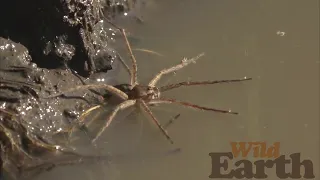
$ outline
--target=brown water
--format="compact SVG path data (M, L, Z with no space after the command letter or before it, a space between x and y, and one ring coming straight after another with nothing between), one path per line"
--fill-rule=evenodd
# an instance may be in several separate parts
M100 180L108 179L113 180L210 180L211 164L210 152L231 152L230 142L239 141L265 141L269 144L280 141L280 152L289 158L290 154L300 152L303 159L312 159L315 177L319 178L319 28L319 2L315 0L302 1L298 0L272 0L266 1L248 0L244 1L226 0L187 0L181 1L163 0L151 2L148 10L144 12L146 22L142 25L132 26L128 29L141 40L132 45L136 48L145 48L161 53L164 57L139 52L135 52L138 62L138 71L140 83L146 83L157 72L164 68L176 64L184 57L192 57L204 51L206 55L196 63L180 71L175 76L166 76L160 84L164 84L188 80L215 80L251 77L255 80L240 83L184 88L171 91L162 95L206 106L232 110L241 113L237 115L230 115L194 110L172 105L163 105L154 108L155 115L163 123L178 113L182 114L168 130L175 143L171 146L147 117L141 114L124 117L129 113L120 113L113 126L103 136L108 139L108 143L101 143L102 152L109 153L115 158L110 163L91 166L57 169L40 177L40 179L56 179L55 173L59 173L59 179ZM275 168L266 171L269 176L267 179L278 179L275 175ZM178 147L183 150L179 153L164 153ZM117 158L116 154L124 154L126 158ZM288 165L287 173L292 170ZM249 159L255 161L249 153Z

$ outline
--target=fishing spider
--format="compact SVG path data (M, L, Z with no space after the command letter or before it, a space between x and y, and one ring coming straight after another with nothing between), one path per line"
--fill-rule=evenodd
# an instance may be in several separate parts
M120 31L125 41L127 50L128 49L132 65L131 70L126 63L120 59L121 62L126 69L130 75L130 84L126 84L127 91L122 90L116 86L113 86L105 84L96 84L84 85L76 87L64 92L58 94L53 96L57 96L71 91L88 89L95 88L103 88L112 94L122 99L122 102L116 106L108 116L104 126L100 130L92 140L93 143L98 139L105 130L111 123L119 111L137 105L148 114L166 138L173 144L173 141L164 128L159 122L152 112L148 105L163 104L179 104L183 106L201 110L212 111L222 113L239 114L230 110L223 110L200 106L187 102L179 101L175 99L162 98L160 93L184 86L206 85L213 84L224 83L237 82L250 80L253 78L247 78L227 80L209 81L186 81L178 83L168 85L160 87L156 87L156 85L163 75L175 72L183 68L192 63L195 63L198 59L204 55L204 53L202 53L197 56L190 59L185 58L179 63L169 68L162 70L157 74L151 80L148 85L140 85L137 79L137 63L128 40L126 33L124 29L118 27L110 22L110 23ZM87 110L81 115L78 123L82 123L84 116L88 115L92 111L101 107L101 105L97 105Z

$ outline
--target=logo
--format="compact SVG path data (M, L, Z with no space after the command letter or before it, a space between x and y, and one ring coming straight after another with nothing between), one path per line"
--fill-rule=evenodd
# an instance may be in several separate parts
M259 179L264 179L268 178L266 171L267 168L271 168L275 169L276 175L278 178L283 179L291 178L296 179L304 178L305 179L313 179L315 178L313 170L313 163L310 159L301 160L301 153L296 153L290 154L288 158L284 155L280 155L280 142L275 142L268 147L266 142L231 142L231 152L213 152L208 154L211 158L212 169L209 178L223 178L230 179L235 178L239 179L246 178L250 179L254 178ZM286 167L288 167L291 166L291 172L287 172ZM255 161L249 160L249 158L252 159L256 159ZM252 155L253 158L250 158L249 154Z

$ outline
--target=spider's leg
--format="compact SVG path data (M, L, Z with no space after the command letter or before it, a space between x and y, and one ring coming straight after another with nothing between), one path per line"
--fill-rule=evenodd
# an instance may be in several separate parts
M201 106L187 102L175 100L176 99L167 99L161 98L159 99L150 101L149 104L178 104L183 106L188 107L195 109L201 110L212 111L222 113L234 114L238 114L237 112L233 112L230 110L224 110L212 108Z
M110 85L104 84L90 84L88 85L83 85L74 87L60 93L55 94L47 97L41 97L44 98L52 98L60 96L66 93L67 93L71 92L76 91L91 89L98 89L103 88L107 90L109 92L117 96L123 100L127 100L128 98L127 94L116 88Z
M124 36L124 37L126 41L126 45L130 52L132 52L132 50L128 40L127 41L127 37L126 34L122 32L122 28L119 27L112 22L107 18L105 17L103 12L100 8L99 11L99 15L100 15L102 19L104 19L110 24L120 31L122 36ZM118 56L120 61L127 71L129 74L132 82L132 78L133 79L135 73L133 73L131 69L129 67L124 61L120 55L121 54L117 53ZM133 66L133 71L137 72L136 61L135 57L134 57L133 53L130 53ZM130 84L133 85L132 83Z
M114 119L116 115L119 110L122 110L134 105L136 102L136 100L129 100L125 101L115 107L115 108L107 118L107 120L105 124L100 130L97 134L92 141L94 143L101 135L105 130L111 123L113 119Z
M140 101L139 101L141 105L143 108L152 119L158 127L160 130L170 142L172 145L173 143L173 141L166 131L162 126L160 123L153 114L152 112L146 103L142 100Z
M130 72L131 76L131 83L129 83L133 86L137 84L138 83L137 78L137 62L134 55L133 56L133 52L130 44L127 37L126 32L123 28L121 28L112 22L110 20L106 19L108 22L109 23L113 26L120 31L126 43L126 46L129 52L132 63L132 68Z
M176 71L181 69L192 63L195 63L200 57L204 56L204 53L202 53L197 56L190 59L186 59L186 58L182 60L181 61L180 63L176 65L169 68L164 69L162 70L157 74L155 76L149 83L148 86L153 87L155 86L158 81L159 81L162 76Z
M128 73L130 77L132 77L132 73L130 68L129 67L125 62L122 57L121 57L119 53L117 53L117 55L119 58L117 59L119 59L121 63L124 67Z
M189 86L204 85L217 84L228 83L239 82L243 81L252 80L252 78L249 78L245 77L241 79L238 79L225 80L207 81L187 81L171 84L160 87L160 92L162 92L177 88L184 86Z
M137 62L134 55L133 54L133 50L132 52L131 46L127 38L127 37L126 33L124 29L120 29L121 32L126 42L126 44L128 51L129 51L132 62L132 69L131 84L132 85L134 86L135 85L138 83L137 76Z

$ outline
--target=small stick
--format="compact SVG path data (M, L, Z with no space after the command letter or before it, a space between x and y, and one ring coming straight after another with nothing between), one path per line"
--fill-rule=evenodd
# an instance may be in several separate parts
M165 128L163 129L167 129L173 122L179 118L181 114L178 114L172 118L163 126Z
M165 56L157 52L151 50L138 48L134 48L136 49L131 49L135 51L140 51L149 53L154 54L160 56L164 57L162 56Z

